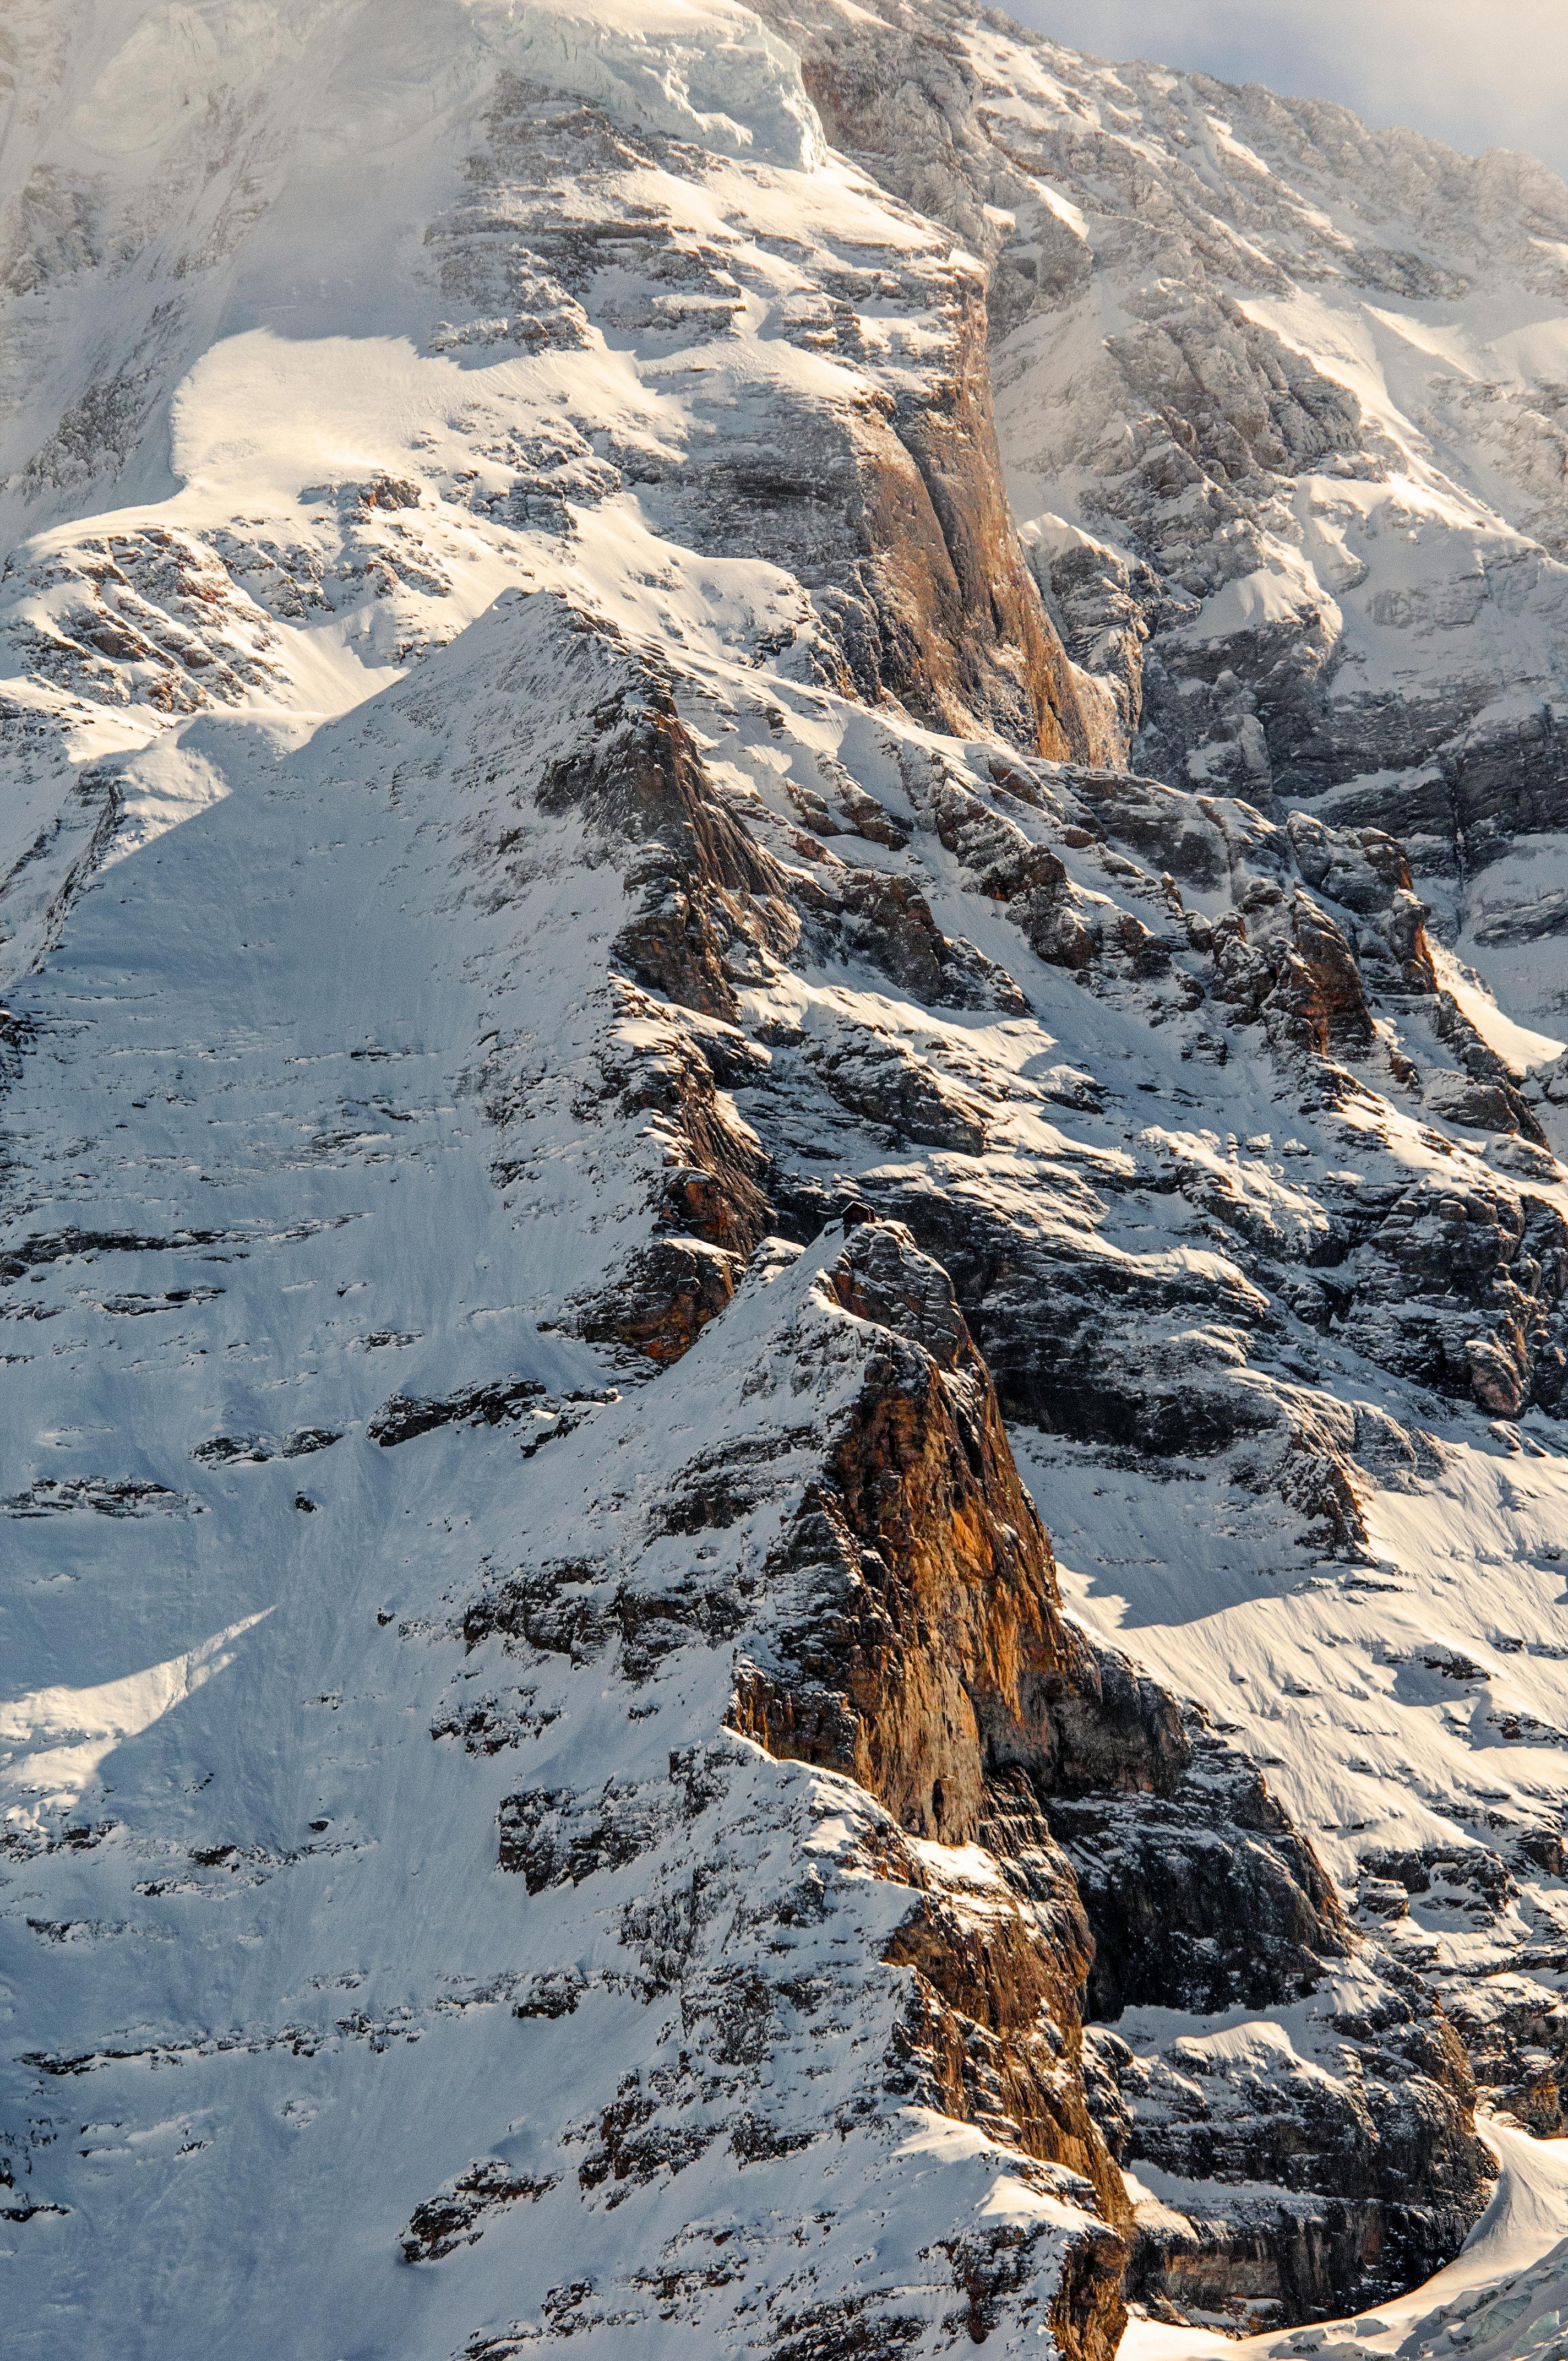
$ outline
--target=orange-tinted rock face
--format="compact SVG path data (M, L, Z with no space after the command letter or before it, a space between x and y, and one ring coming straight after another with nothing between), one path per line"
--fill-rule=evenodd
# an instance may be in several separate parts
M829 1280L846 1309L894 1331L868 1366L866 1385L826 1470L779 1546L776 1573L798 1582L808 1619L786 1636L799 1671L787 1681L755 1673L742 1692L740 1724L777 1752L849 1768L909 1829L952 1844L970 1841L981 1820L987 1765L1044 1758L1051 1744L1039 1709L1044 1685L1067 1661L1049 1544L1013 1464L988 1373L974 1349L944 1271L915 1250L906 1232L880 1223L853 1232Z
M979 276L957 274L948 315L950 343L946 368L918 406L889 407L884 421L869 412L862 420L861 523L871 569L867 576L884 625L877 671L883 687L937 725L966 737L983 728L1058 760L1091 760L1091 734L1064 650L1019 552L1003 488L985 357L985 306Z
M1052 2321L1063 2350L1080 2361L1110 2361L1124 2316L1119 2290L1129 2211L1119 2175L1088 2112L1080 2068L1082 1989L1094 1949L1069 1867L1051 1834L1025 1763L1046 1763L1056 1751L1047 1701L1069 1685L1074 1649L1060 1617L1050 1544L1014 1466L991 1384L946 1279L896 1224L863 1224L824 1277L844 1309L883 1331L851 1415L774 1558L773 1580L803 1597L807 1617L780 1635L790 1671L749 1670L739 1686L731 1719L775 1753L849 1769L914 1834L941 1840L942 1853L901 1847L888 1868L919 1893L883 1955L912 1977L899 2042L912 2097L984 2129L1089 2183L1108 2228L1084 2244ZM965 1871L946 1848L976 1848L985 1866ZM983 2288L977 2279L975 2320L983 2334Z
M939 726L967 737L979 726L1058 760L1098 761L1112 752L1101 696L1081 697L1070 663L1018 544L1003 484L987 354L988 315L983 271L963 257L949 257L945 316L948 345L939 368L921 384L919 398L879 402L888 423L882 431L865 416L860 523L871 565L853 568L876 609L883 634L873 667L882 688ZM957 197L957 182L905 184L896 163L903 62L918 49L918 81L940 70L941 34L928 23L861 16L851 28L839 16L774 0L766 14L801 55L806 83L832 143L852 157L875 151L887 182L955 233L973 255L987 250L986 226ZM861 674L850 641L850 668Z
M699 1238L658 1238L636 1256L621 1277L584 1319L581 1332L591 1341L619 1345L661 1365L676 1361L691 1347L702 1327L729 1303L734 1291L736 1258Z
M730 969L794 939L796 929L777 867L704 788L701 763L664 678L646 661L620 647L609 627L563 612L562 631L598 637L620 653L578 753L550 766L539 782L535 800L547 815L577 807L608 857L619 858L634 906L615 950L636 978L683 1005L728 1019L737 1011Z
M774 1559L773 1579L795 1587L807 1611L780 1636L792 1669L747 1674L732 1711L737 1725L777 1753L848 1768L914 1833L981 1850L984 1870L966 1874L948 1854L901 1853L898 1872L921 1893L884 1954L913 1977L902 2037L914 2097L1002 2136L1089 2182L1109 2225L1102 2238L1085 2242L1053 2322L1063 2349L1085 2361L1106 2361L1120 2333L1125 2193L1084 2101L1080 2066L1081 1993L1094 1949L1069 1868L1052 1837L1025 1763L1053 1767L1060 1750L1050 1708L1071 1686L1077 1652L1061 1620L1050 1545L1015 1470L989 1380L943 1272L894 1224L859 1226L825 1278L845 1310L883 1330L860 1400Z

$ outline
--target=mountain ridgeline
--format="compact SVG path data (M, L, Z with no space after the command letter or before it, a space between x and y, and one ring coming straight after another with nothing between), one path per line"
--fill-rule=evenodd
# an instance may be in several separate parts
M16 2361L520 2361L532 2355L905 2361L965 2350L1111 2361L1128 2319L1263 2334L1389 2305L1453 2259L1498 2192L1498 2158L1567 2131L1568 1168L1568 189L1533 160L1368 130L1341 109L1076 54L955 0L548 0L365 7L354 0L18 0L0 33L0 1437L1 2222Z

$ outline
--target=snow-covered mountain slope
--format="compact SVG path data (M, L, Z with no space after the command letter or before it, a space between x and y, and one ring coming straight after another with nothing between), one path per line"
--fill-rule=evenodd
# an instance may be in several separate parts
M953 4L842 9L832 0L768 0L768 19L798 43L833 137L991 260L993 360L1011 495L1071 653L1111 676L1141 767L1161 776L1392 828L1409 845L1445 939L1549 1027L1568 1001L1562 936L1568 296L1568 191L1535 159L1494 150L1472 159L1409 131L1372 132L1341 108L1138 64L1111 68Z
M794 661L848 685L885 683L948 724L978 714L1055 754L1101 750L1010 533L992 471L981 281L975 263L841 164L827 164L794 60L741 11L728 46L688 9L619 26L619 13L469 6L443 9L151 10L127 41L124 7L43 12L7 142L5 517L15 537L0 584L7 793L0 921L23 961L114 803L155 825L214 792L183 719L238 708L319 718L461 629L510 583L579 585L634 629ZM191 81L148 97L167 40ZM702 136L703 150L638 145L645 126ZM704 74L743 112L743 122L698 107ZM991 629L959 629L987 586ZM616 117L584 115L583 91L612 97ZM112 522L93 492L114 486Z
M1109 2361L1129 2295L1157 2318L1287 2328L1403 2295L1534 2188L1530 2270L1568 2230L1550 2158L1568 2075L1560 1555L1568 1546L1568 1197L1557 1050L1429 938L1404 850L1364 808L1170 754L1171 785L1124 768L1143 599L1174 680L1177 593L1132 568L1117 646L1080 631L1085 467L1024 499L1013 359L1078 294L1016 314L1015 181L975 181L1004 69L1039 138L1047 55L988 19L901 29L864 9L785 21L721 5L27 5L7 25L5 936L0 1276L5 2272L17 2353L494 2361L540 2349L874 2361L966 2348ZM949 164L930 159L937 73L950 77ZM1295 545L1271 509L1253 574Z

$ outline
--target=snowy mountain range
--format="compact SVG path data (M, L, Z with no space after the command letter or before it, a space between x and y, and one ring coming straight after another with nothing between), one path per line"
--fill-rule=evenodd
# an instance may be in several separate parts
M961 2351L1171 2361L1217 2354L1562 2361L1568 2296L1568 189L1532 159L1369 131L1341 109L1081 56L945 0L10 0L0 44L0 2285L17 2361L517 2361L528 2355L898 2361Z

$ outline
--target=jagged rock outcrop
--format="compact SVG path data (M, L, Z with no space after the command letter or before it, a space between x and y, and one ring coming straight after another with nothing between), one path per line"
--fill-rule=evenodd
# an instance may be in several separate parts
M806 1608L771 1631L766 1660L741 1678L736 1720L775 1752L850 1769L908 1826L1012 1858L1027 1855L1034 1894L1055 1906L1054 1969L992 1922L982 1976L948 1925L943 1946L928 1911L902 1931L893 1950L982 2031L990 2089L1037 2140L1043 2106L1016 2042L1041 1996L1076 2037L1081 1984L1094 2017L1182 2010L1195 2020L1335 1996L1307 2011L1335 2069L1295 2056L1285 2035L1276 2083L1185 2038L1151 2061L1110 2031L1094 2032L1090 2116L1045 2106L1048 2155L1088 2172L1113 2222L1126 2219L1097 2150L1102 2127L1128 2167L1155 2166L1190 2187L1201 2228L1167 2203L1138 2217L1127 2287L1139 2297L1216 2311L1243 2299L1314 2315L1393 2292L1460 2244L1490 2192L1491 2172L1475 2132L1471 2070L1442 2010L1407 1971L1358 1963L1349 2005L1334 1984L1354 1946L1343 1910L1319 1861L1252 1764L1116 1653L1095 1649L1060 1618L1048 1548L1012 1475L989 1386L942 1273L893 1224L861 1223L827 1278L839 1300L916 1349L868 1366L873 1404L863 1400L768 1576ZM956 2050L944 2070L948 2111L967 2114L973 2102ZM1023 1528L1022 1559L997 1555L994 1518L1010 1510ZM1304 2204L1254 2195L1258 2184L1304 2192Z
M1097 2113L1118 2156L1158 2193L1139 2208L1128 2289L1157 2302L1224 2314L1239 2304L1309 2315L1376 2304L1432 2270L1463 2239L1492 2193L1492 2168L1473 2130L1474 2081L1459 2034L1418 1981L1386 1959L1368 1962L1292 2012L1288 2026L1258 2023L1230 2042L1200 2026L1171 2042L1154 2030L1099 2028L1090 2037Z
M989 1377L970 1342L945 1271L916 1252L907 1234L880 1222L855 1227L829 1282L849 1312L881 1323L905 1340L871 1368L861 1406L835 1448L830 1474L784 1536L770 1579L799 1598L803 1614L775 1639L776 1673L761 1664L742 1686L739 1725L777 1752L851 1771L905 1825L948 1843L968 1843L979 1827L987 1770L1049 1763L1054 1748L1046 1700L1052 1679L1064 1675L1070 1653L1058 1611L1049 1545L1014 1468Z
M751 300L768 303L768 332L787 348L824 356L828 374L843 379L839 400L810 400L780 370L739 451L700 426L681 451L642 440L616 456L685 543L784 565L811 595L828 676L874 699L892 694L934 723L969 734L988 728L1051 755L1083 758L1094 749L1069 664L1012 533L992 423L982 281L970 261L937 243L880 259L841 248L819 281L785 284L762 254L748 257L732 226L705 236L673 212L662 220L623 194L627 173L658 169L659 147L522 79L504 77L486 120L487 146L470 160L471 196L432 230L451 277L483 222L485 275L504 276L507 258L493 234L503 222L520 260L546 271L586 324L665 333L694 326L722 338ZM919 318L927 342L919 369L882 365L888 340L866 336L858 305L891 303ZM628 291L619 261L629 239L653 256L648 293ZM460 291L471 302L479 291L464 269Z
M772 0L764 13L801 51L806 82L834 138L911 202L950 225L989 263L992 356L1002 440L1029 557L1076 662L1089 666L1144 771L1254 800L1316 798L1333 823L1396 828L1454 934L1496 959L1535 1006L1561 1005L1560 961L1531 970L1525 949L1562 931L1562 895L1530 874L1562 833L1563 423L1551 365L1516 339L1565 295L1555 256L1568 216L1563 184L1531 158L1494 152L1470 159L1409 131L1373 132L1341 108L1135 63L1111 67L963 8L887 0L850 13L829 0ZM1441 343L1453 307L1481 284L1502 299L1509 324L1457 354ZM1345 362L1347 336L1374 356L1362 374Z
M919 2361L965 2346L1110 2361L1125 2306L1279 2327L1384 2296L1453 2253L1490 2187L1476 2093L1552 2132L1563 2115L1563 1457L1562 1061L1492 999L1557 922L1548 869L1522 894L1503 790L1543 851L1553 820L1556 558L1434 471L1437 444L1524 468L1542 537L1561 500L1512 381L1384 439L1304 332L1296 299L1409 318L1481 277L1555 303L1558 197L1515 164L1455 165L1321 110L1076 59L956 5L710 5L687 22L587 1L383 16L274 0L184 29L24 0L0 199L1 461L0 1126L0 1576L14 1675L0 1714L1 2144L18 2360L185 2361L282 2345L506 2361L579 2340L608 2354ZM1369 171L1423 226L1374 252Z

